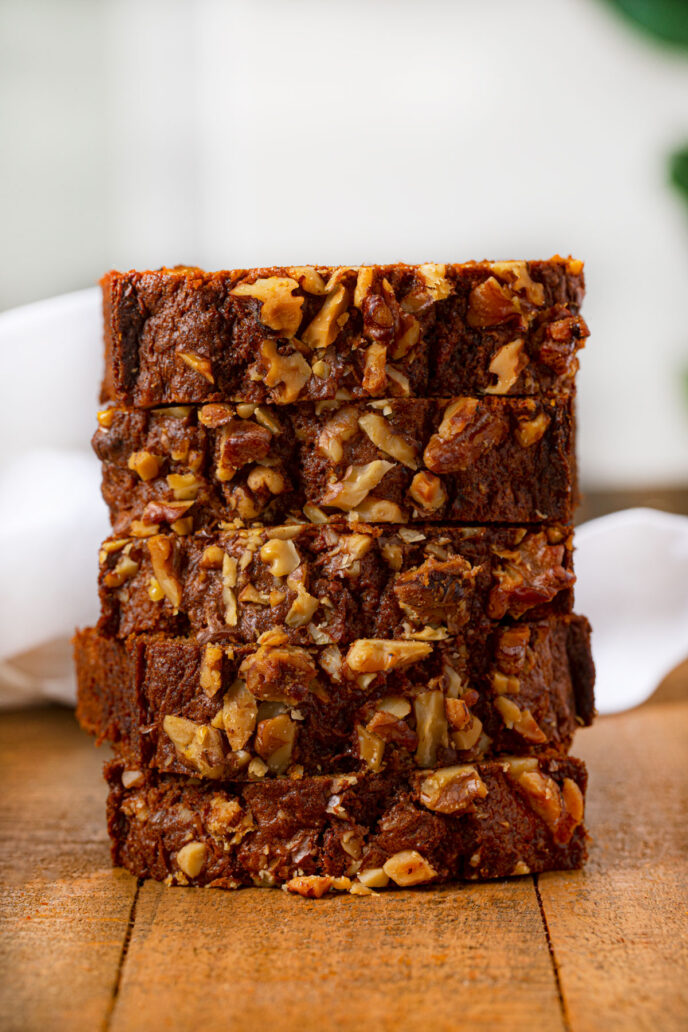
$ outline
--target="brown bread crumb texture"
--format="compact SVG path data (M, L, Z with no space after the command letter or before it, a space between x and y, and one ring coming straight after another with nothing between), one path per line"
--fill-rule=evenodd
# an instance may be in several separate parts
M115 761L106 771L110 787L108 814L113 860L138 877L150 877L173 884L198 885L230 889L248 885L281 885L304 896L320 896L331 889L363 894L377 888L436 884L452 880L488 878L581 867L586 855L586 834L582 823L586 782L585 765L572 758L512 757L497 761L463 765L408 776L386 773L274 779L252 784L208 784L170 775L146 776Z
M542 529L508 526L459 527L428 525L402 527L353 524L349 526L288 524L281 527L230 529L206 535L161 534L146 538L112 538L103 543L100 556L101 633L115 637L156 630L178 635L195 634L203 642L252 643L267 631L282 630L294 644L348 644L359 638L395 638L436 641L487 621L539 618L572 611L572 535L569 527L554 525Z
M86 730L113 743L130 766L218 780L253 779L292 774L449 766L503 754L548 754L567 751L577 725L590 723L593 712L593 672L587 621L578 617L472 632L471 638L432 643L363 639L346 648L291 646L284 635L268 633L260 645L235 647L157 636L135 636L124 642L102 637L90 629L75 637L79 720Z
M576 354L589 333L579 313L584 291L582 262L555 257L548 261L338 267L281 267L209 273L193 268L108 273L102 280L105 326L106 374L102 396L142 407L161 404L230 401L287 403L328 398L431 397L490 393L530 395L570 387L578 367Z
M92 445L103 466L103 492L116 533L150 534L175 524L186 533L217 527L220 521L237 518L275 524L292 515L318 523L346 518L391 523L438 520L515 523L571 519L576 498L575 435L572 395L547 398L386 399L369 402L326 402L280 407L244 403L165 407L148 410L113 408L102 411Z

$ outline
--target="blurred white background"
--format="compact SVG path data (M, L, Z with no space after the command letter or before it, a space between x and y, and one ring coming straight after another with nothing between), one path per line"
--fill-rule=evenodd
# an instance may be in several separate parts
M661 46L620 20L603 0L500 0L479 4L449 0L246 0L0 0L0 228L0 309L92 284L105 269L191 262L213 268L278 263L453 260L573 254L586 260L588 296L585 312L594 334L583 357L580 381L580 458L584 488L688 483L688 407L682 379L688 360L688 208L667 184L666 155L688 138L688 60L684 53Z

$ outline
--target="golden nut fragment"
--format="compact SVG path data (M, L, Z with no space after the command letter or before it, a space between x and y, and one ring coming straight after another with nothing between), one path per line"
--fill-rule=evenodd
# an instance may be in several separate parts
M163 730L174 745L178 754L202 776L212 779L220 778L225 770L225 759L220 732L212 726L199 724L186 718L168 714L163 721Z
M348 304L348 295L345 287L340 283L327 296L319 312L300 336L304 343L313 348L320 349L326 348L333 343L337 336L341 327L340 318L346 311Z
M418 466L416 448L399 434L394 433L388 421L383 416L369 411L358 419L358 424L375 446L414 471Z
M198 373L207 381L211 384L215 382L212 370L210 359L188 352L179 352L178 355L186 365Z
M333 888L334 880L336 880L329 876L308 875L310 876L298 876L293 878L285 883L285 889L289 892L300 895L306 898L321 898Z
M359 758L365 762L369 770L376 772L380 770L382 762L385 746L385 742L376 734L361 725L357 725L356 729L358 745Z
M421 782L420 799L423 805L433 811L446 814L453 814L466 812L473 810L475 801L487 797L488 789L474 766L467 765L444 768L436 771Z
M213 722L224 730L232 752L237 752L243 749L256 728L258 709L256 699L246 687L245 681L238 679L227 692L224 697L222 709Z
M311 368L302 355L298 352L285 356L278 352L275 340L267 338L260 346L261 359L265 367L265 372L259 376L269 388L281 385L278 401L285 404L295 401L312 374Z
M524 342L520 337L504 345L496 353L489 364L489 372L497 377L495 384L485 390L485 394L506 395L515 384L523 369L528 365L528 356L523 354Z
M406 887L429 882L437 877L437 873L428 861L416 850L404 850L395 854L386 861L382 869L385 874L400 887Z
M414 710L416 721L416 730L418 741L416 753L416 761L419 767L427 768L436 765L438 748L448 746L448 726L444 706L444 694L438 690L422 692L414 698Z
M285 772L290 762L297 730L296 725L287 713L283 713L258 723L255 740L255 750L262 758L273 773L280 774Z
M141 480L146 481L155 478L158 474L160 469L161 461L160 457L146 450L142 450L133 453L129 456L128 463L128 468L137 473Z
M304 298L292 294L299 286L297 280L290 277L269 277L256 280L253 284L241 283L230 292L235 296L253 298L261 302L261 322L284 337L289 338L293 337L297 331L301 322Z
M175 610L180 608L182 596L182 587L175 575L173 566L174 560L173 543L169 538L163 535L156 535L146 540L155 577L160 588Z
M127 555L122 555L118 561L114 569L108 572L104 578L104 583L107 588L118 588L137 573L139 569L139 564Z
M222 645L212 644L207 644L204 650L200 673L200 686L208 697L214 696L221 687L222 679L222 664L224 652Z
M300 565L301 559L293 541L271 538L262 547L260 551L260 558L262 562L269 566L270 573L276 577L284 577L290 574Z
M394 469L394 464L383 460L375 460L363 465L354 465L348 467L344 476L341 480L331 484L320 500L320 504L336 507L345 511L356 509L366 497L380 482L389 470Z
M534 419L519 422L515 432L516 439L521 446L525 448L530 447L542 439L550 423L550 417L542 410Z
M194 841L188 843L179 850L176 859L179 867L189 878L196 878L201 872L205 863L207 854L207 849L206 845L200 842Z
M335 463L339 463L342 459L344 453L343 444L356 435L359 429L358 422L358 411L354 408L347 405L338 410L332 418L326 422L320 433L316 447L318 454L325 456Z
M432 651L432 645L420 642L386 639L358 639L349 648L346 658L346 662L350 669L358 673L380 672L403 668L428 656Z
M434 511L444 506L447 501L447 493L440 478L426 471L421 471L414 476L409 489L409 496L421 510Z

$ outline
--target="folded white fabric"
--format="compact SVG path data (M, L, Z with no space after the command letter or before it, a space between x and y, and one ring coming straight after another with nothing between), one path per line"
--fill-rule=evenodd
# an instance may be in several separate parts
M96 570L99 545L110 529L100 493L100 468L90 449L102 367L100 298L95 288L0 314L0 373L6 389L0 425L6 445L0 458L0 659L0 706L23 704L47 697L73 704L75 689L69 641L75 627L93 624L97 618ZM597 668L597 705L600 713L617 712L646 700L666 673L688 655L688 518L645 509L617 513L582 526L576 533L576 610L587 615L593 627L593 650Z

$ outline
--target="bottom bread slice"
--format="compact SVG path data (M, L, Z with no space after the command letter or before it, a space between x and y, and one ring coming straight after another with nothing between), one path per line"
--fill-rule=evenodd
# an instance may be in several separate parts
M210 784L180 776L147 774L127 769L117 760L105 768L109 784L108 819L113 861L139 877L166 880L170 884L229 888L282 885L303 895L318 896L332 887L360 892L389 884L403 886L490 878L580 867L586 859L586 833L582 823L587 776L584 764L573 758L509 757L496 761L451 767L402 777L391 772L277 779L253 783Z

